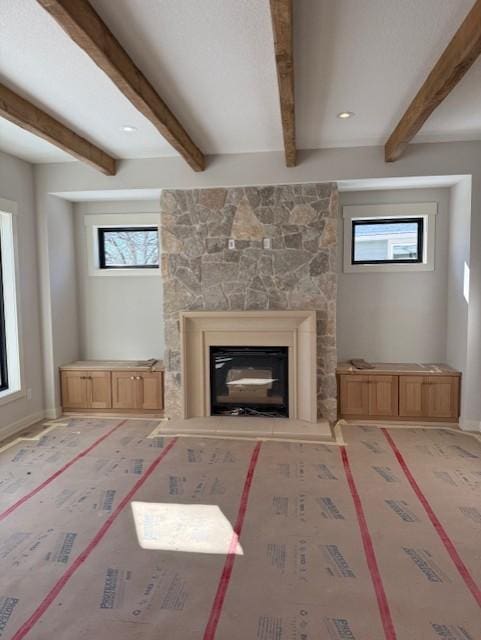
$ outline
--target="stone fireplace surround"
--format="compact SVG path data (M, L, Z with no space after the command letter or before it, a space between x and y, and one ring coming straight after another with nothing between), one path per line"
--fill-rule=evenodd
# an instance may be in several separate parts
M188 397L191 387L185 381L184 357L188 346L182 344L187 314L201 312L236 312L237 318L245 316L245 312L308 311L315 315L315 347L303 369L310 371L311 378L309 388L315 385L315 412L318 418L334 421L336 417L336 293L338 192L334 183L184 190L163 190L161 197L161 223L163 295L163 323L165 335L165 380L166 418L182 418L195 413ZM312 419L311 399L300 399L296 410ZM264 249L263 238L271 238L271 249ZM235 239L235 249L228 249L228 239ZM315 371L311 369L314 354L316 358Z
M289 348L289 418L317 423L316 372L316 315L314 311L244 311L240 312L181 312L181 349L182 359L181 372L183 383L183 418L210 417L210 359L209 354L211 346L285 346Z

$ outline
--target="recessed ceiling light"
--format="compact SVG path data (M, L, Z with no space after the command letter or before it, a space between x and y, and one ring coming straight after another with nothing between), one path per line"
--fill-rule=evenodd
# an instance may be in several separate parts
M352 112L347 111L343 111L343 112L338 113L337 117L341 119L348 119L354 116L355 114Z
M128 133L132 133L138 130L137 129L135 126L129 125L125 125L121 127L122 131Z

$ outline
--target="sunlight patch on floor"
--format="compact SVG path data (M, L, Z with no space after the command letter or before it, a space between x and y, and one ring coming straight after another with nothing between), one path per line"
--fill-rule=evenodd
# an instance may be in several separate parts
M163 503L137 502L133 501L132 508L138 542L142 549L159 550L167 550L183 552L244 555L242 549L230 523L217 505L194 505Z

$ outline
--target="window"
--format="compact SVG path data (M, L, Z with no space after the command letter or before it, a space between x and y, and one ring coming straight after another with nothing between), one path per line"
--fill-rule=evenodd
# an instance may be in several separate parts
M343 273L405 272L422 271L433 271L435 267L436 223L438 208L436 202L419 202L415 203L400 203L343 205Z
M5 318L5 309L3 280L2 257L2 239L0 234L0 391L8 389L8 376L7 353L6 327Z
M361 220L352 220L352 230L351 261L353 265L395 264L418 263L423 262L424 233L424 218L400 218L384 219L374 218Z
M153 226L138 227L131 226L127 227L98 227L99 269L159 269L159 241L158 228Z
M15 259L16 249L16 203L0 199L0 405L15 399L21 391L21 375L19 329L19 320L17 306L16 275L16 263Z

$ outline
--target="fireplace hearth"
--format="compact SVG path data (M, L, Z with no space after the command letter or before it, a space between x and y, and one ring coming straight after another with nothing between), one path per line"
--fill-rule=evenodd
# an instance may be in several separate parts
M211 415L240 416L289 417L288 358L288 347L236 346L210 346L210 369Z

